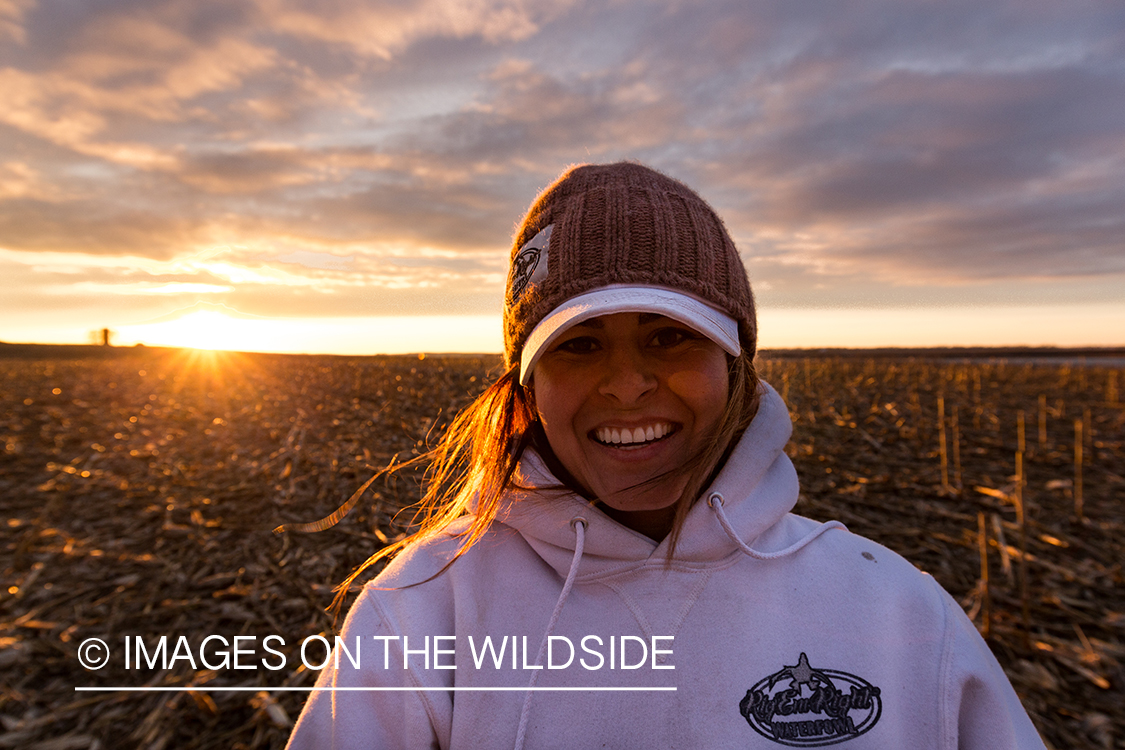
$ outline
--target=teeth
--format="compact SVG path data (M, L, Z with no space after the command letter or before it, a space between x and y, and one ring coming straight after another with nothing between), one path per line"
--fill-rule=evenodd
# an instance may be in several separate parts
M628 428L599 428L596 432L597 440L605 444L620 444L624 445L635 444L652 441L663 437L671 431L671 425L667 423L657 423L646 427Z

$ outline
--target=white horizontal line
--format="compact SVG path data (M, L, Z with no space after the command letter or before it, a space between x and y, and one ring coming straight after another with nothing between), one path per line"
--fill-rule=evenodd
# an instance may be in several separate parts
M156 687L91 687L75 686L75 692L191 692L195 691L208 692L237 692L242 691L263 692L313 692L317 691L336 692L366 692L375 691L398 692L452 692L456 691L475 692L525 691L564 692L593 691L606 692L636 692L677 691L677 687L501 687L310 687L264 686L253 687L241 686L226 687L222 686Z

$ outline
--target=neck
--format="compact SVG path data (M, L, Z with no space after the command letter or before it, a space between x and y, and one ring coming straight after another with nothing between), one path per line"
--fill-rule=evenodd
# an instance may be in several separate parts
M625 511L612 508L603 503L598 503L598 507L608 516L619 523L658 542L662 541L671 531L675 515L675 505L664 508L652 510Z
M619 523L658 542L662 541L672 530L676 509L675 503L668 507L652 510L627 511L614 509L598 499L575 479L556 457L542 431L541 425L537 422L532 428L530 442L553 475L566 487L587 500L593 502L608 516Z

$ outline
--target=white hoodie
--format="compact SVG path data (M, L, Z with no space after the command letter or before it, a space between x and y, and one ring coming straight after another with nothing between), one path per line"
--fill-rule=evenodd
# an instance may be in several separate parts
M885 547L848 532L837 522L821 524L789 513L799 497L797 475L783 449L792 431L787 408L774 390L765 385L759 412L710 488L688 514L671 564L664 546L617 523L576 495L553 491L513 493L489 533L432 581L458 547L452 532L411 547L365 588L346 618L342 638L359 667L338 647L339 666L325 667L291 737L289 748L623 748L766 748L844 745L843 750L882 748L887 750L1040 748L1044 747L998 663L958 605L934 580ZM521 463L521 485L543 488L559 484L531 451ZM551 669L534 669L549 634Z

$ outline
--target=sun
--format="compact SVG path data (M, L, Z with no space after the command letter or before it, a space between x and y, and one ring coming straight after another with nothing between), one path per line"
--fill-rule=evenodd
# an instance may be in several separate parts
M421 352L497 352L502 348L500 316L492 315L357 317L268 317L240 312L224 305L200 309L195 306L170 313L146 323L119 326L115 337L116 341L174 348L251 353L340 354L407 354Z
M132 333L150 345L210 350L220 350L235 351L251 348L254 339L251 322L210 310L197 310L173 320L139 327Z

